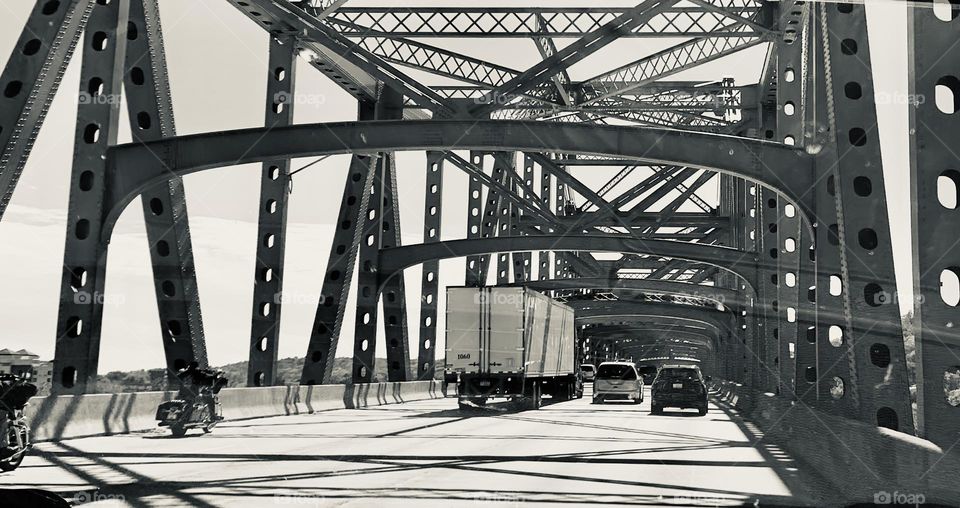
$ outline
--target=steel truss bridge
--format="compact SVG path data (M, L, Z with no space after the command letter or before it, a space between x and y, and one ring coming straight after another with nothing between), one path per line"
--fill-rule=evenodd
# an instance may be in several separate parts
M581 358L695 358L715 376L838 416L921 436L945 448L960 438L960 410L947 399L944 384L960 363L956 299L941 296L942 281L960 274L957 155L942 138L960 132L960 93L957 7L910 8L911 91L952 97L910 107L910 175L917 408L913 414L895 274L886 196L908 197L907 188L888 192L884 177L865 11L863 3L741 0L643 0L633 7L367 7L340 0L224 0L270 35L264 127L183 136L176 132L158 0L38 0L0 77L0 218L9 202L71 56L83 63L79 96L54 365L55 394L90 392L98 369L103 301L76 302L76 292L104 293L109 243L117 219L138 196L146 224L166 366L172 372L207 356L182 176L235 164L262 163L254 293L250 321L248 386L275 385L288 198L292 159L351 154L331 246L319 276L323 281L300 383L328 384L341 334L353 327L353 382L373 379L378 328L384 327L389 381L431 380L442 367L443 351L437 352L439 302L445 285L523 285L546 292L576 307ZM300 59L357 99L356 122L293 124L295 68ZM396 152L426 152L423 243L402 245ZM574 79L569 69L628 37L673 43L588 79ZM444 48L452 38L481 42L493 38L538 51L541 59L529 68L515 68ZM684 72L750 48L760 48L756 83L730 79L684 80ZM468 174L467 219L459 239L441 239L445 170ZM421 265L419 316L408 315L403 270ZM440 260L466 258L463 278L440 277ZM130 122L134 142L116 144L121 122ZM592 169L614 175L601 186L582 177ZM126 117L119 101L99 99L123 95Z

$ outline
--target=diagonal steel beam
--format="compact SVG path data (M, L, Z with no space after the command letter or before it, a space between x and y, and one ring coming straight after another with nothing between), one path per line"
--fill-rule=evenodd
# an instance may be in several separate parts
M613 42L623 34L648 21L663 10L676 4L679 0L645 0L637 6L627 11L622 15L574 43L568 46L502 85L489 92L486 96L490 104L478 106L471 109L470 113L475 117L503 106L498 103L501 97L522 94L542 85L559 73Z
M93 0L71 0L55 3L37 2L29 17L0 77L3 98L0 102L0 183L0 220L3 215L21 175L40 129L93 7Z
M624 13L627 9L620 7L599 7L583 5L575 7L342 7L327 19L346 35L355 36L420 37L496 37L529 38L542 34L549 37L578 37L594 31ZM667 8L649 21L624 34L623 37L668 37L722 34L724 25L732 19L753 17L763 6L762 0L711 0L683 6ZM758 26L759 30L767 31L766 27ZM319 10L307 8L309 13ZM366 32L359 27L369 27Z
M597 76L586 81L583 86L584 99L581 103L588 104L631 91L643 85L705 63L768 41L765 37L749 35L741 37L708 37L693 39L631 63L614 70Z

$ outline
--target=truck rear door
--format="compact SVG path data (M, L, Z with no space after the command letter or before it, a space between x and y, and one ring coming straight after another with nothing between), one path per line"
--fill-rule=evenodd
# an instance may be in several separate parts
M474 373L479 371L481 355L481 313L483 308L481 304L482 294L480 288L447 288L446 318L446 367L447 371Z
M524 312L525 301L523 288L487 288L488 293L485 302L489 311L489 331L484 358L487 372L511 372L521 370L523 358Z

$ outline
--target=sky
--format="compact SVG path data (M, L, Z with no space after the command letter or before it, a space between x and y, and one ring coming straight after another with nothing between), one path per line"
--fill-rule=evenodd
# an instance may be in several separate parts
M7 267L0 298L0 347L26 348L50 359L53 354L73 141L80 62L79 54L70 64L7 213L0 222L0 266ZM266 33L224 0L160 0L178 135L262 126L268 42ZM204 323L211 365L245 360L249 337L260 166L248 165L206 171L185 178ZM889 0L870 0L867 7L881 142L901 306L905 312L910 298L910 235L907 79L906 8ZM306 351L349 157L336 155L296 175L289 206L283 313L279 351L281 357L302 356ZM110 247L101 351L101 371L162 367L164 362L146 237L139 204L133 203L122 216ZM302 61L297 68L296 89L303 97L295 106L295 123L354 121L357 102ZM423 153L398 154L399 187L404 244L422 242ZM489 41L441 39L429 43L522 70L539 61L534 43L520 39ZM569 70L573 80L585 79L681 41L674 39L634 39L617 41ZM738 84L756 83L764 47L756 47L678 75L674 79L715 79L732 76ZM465 237L465 176L449 166L445 171L443 240ZM12 51L33 1L0 2L0 65ZM419 315L419 267L407 270L409 321L415 324ZM441 281L462 285L463 260L449 260L441 264ZM587 184L600 185L615 172L615 168L573 170ZM338 356L350 355L353 316L348 314ZM429 1L351 1L348 5L440 5ZM410 70L411 75L432 84L450 84L444 80ZM717 202L715 184L699 192L708 202ZM537 5L513 0L484 3L491 6ZM550 2L559 7L590 3L581 0ZM129 127L121 126L120 143L130 142ZM630 1L604 1L603 6L632 6ZM471 6L472 2L448 0L442 5ZM411 326L411 344L416 344L417 327ZM294 169L312 161L295 160ZM576 39L557 39L561 47ZM438 329L444 326L441 306ZM382 332L378 352L383 352Z

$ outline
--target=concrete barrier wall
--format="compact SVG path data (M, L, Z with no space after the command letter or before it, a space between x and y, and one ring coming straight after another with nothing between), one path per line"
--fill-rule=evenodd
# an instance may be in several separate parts
M339 385L290 386L255 388L226 388L219 393L225 419L231 420L310 413L325 410L368 407L442 397L439 381L419 381L418 382ZM158 427L155 418L156 409L161 402L175 398L175 392L142 392L137 393L54 396L31 399L25 411L30 424L34 441L48 441L87 436L117 434L149 430Z
M806 470L812 470L832 485L832 490L849 504L873 501L877 493L921 494L927 503L941 503L954 506L960 499L960 447L945 452L934 444L918 437L825 413L814 408L767 393L753 392L736 383L718 382L713 385L717 396L735 406L764 432L764 438L781 445Z

